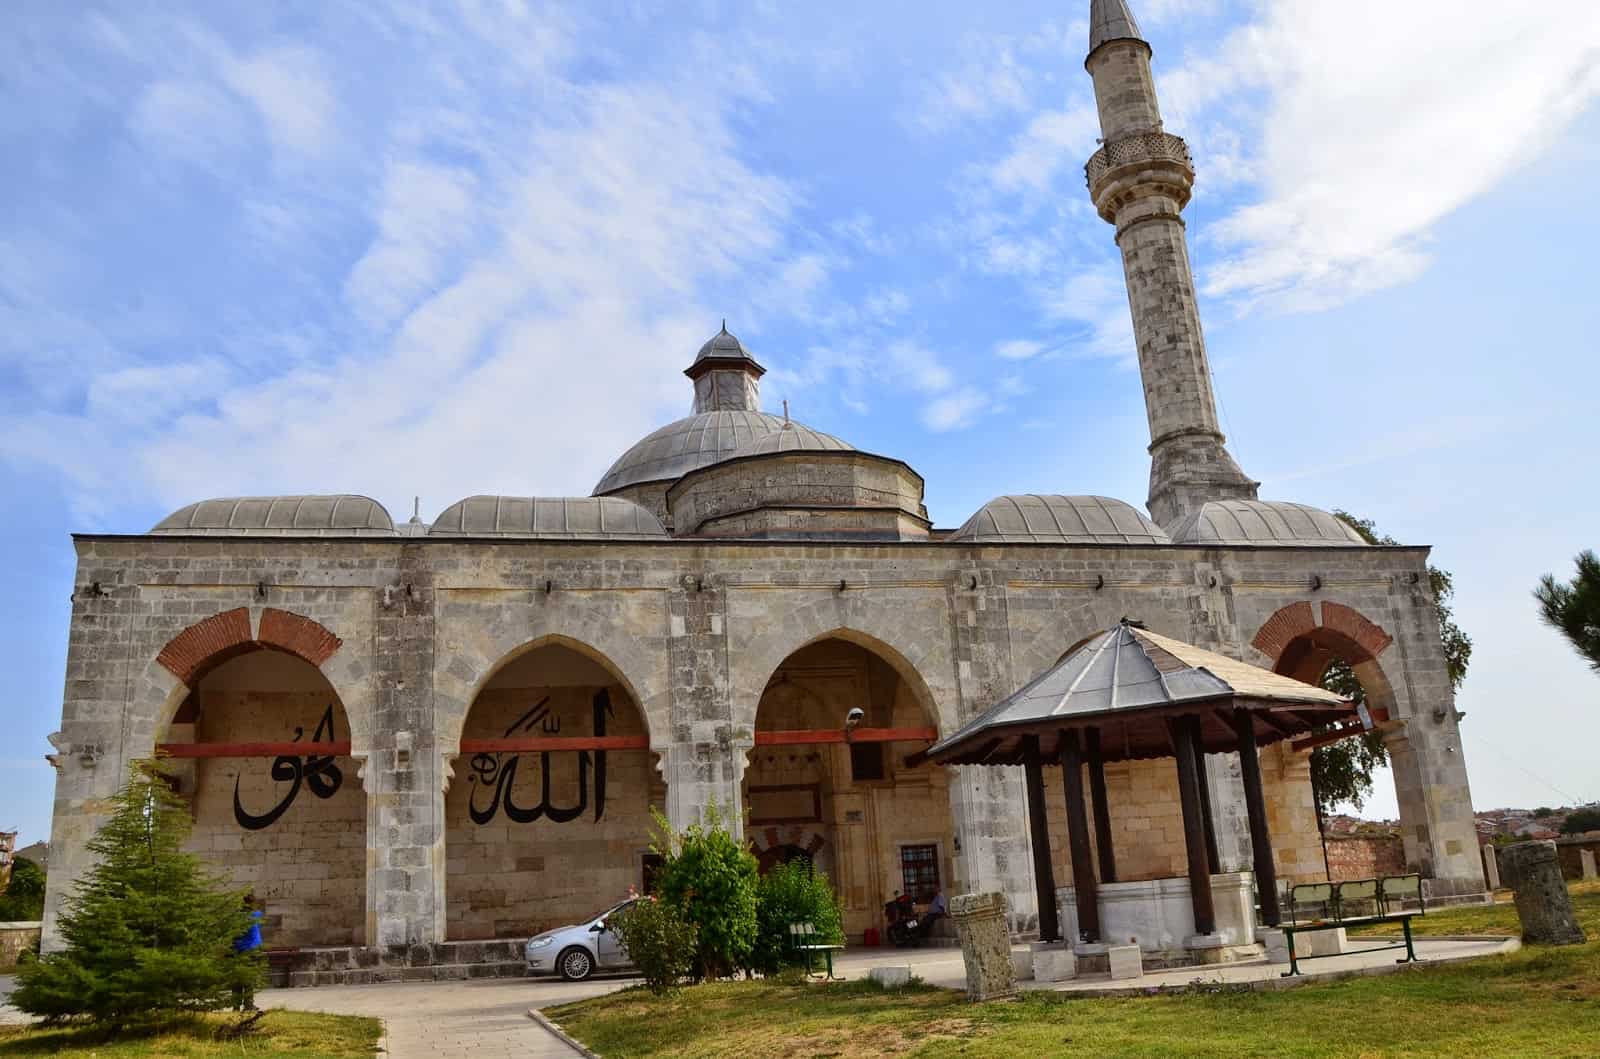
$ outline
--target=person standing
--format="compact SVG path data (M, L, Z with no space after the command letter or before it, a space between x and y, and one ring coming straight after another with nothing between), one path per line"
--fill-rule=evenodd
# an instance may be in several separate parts
M264 917L263 913L258 907L253 893L247 893L244 898L244 906L250 910L250 927L234 941L233 947L236 954L245 955L260 949L263 945L261 926ZM254 976L247 982L243 981L233 987L235 1007L238 1011L255 1010L254 995Z

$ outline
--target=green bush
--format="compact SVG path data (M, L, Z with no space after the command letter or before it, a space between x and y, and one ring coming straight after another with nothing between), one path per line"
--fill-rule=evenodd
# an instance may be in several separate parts
M642 898L625 910L609 917L608 924L655 994L664 995L672 991L681 979L689 974L695 963L697 932L693 925L685 921L673 905L650 895Z
M749 961L750 968L763 974L774 974L787 964L796 961L790 945L789 926L794 923L811 923L816 929L816 943L842 944L844 940L841 916L837 899L827 879L808 860L798 859L774 867L760 880L757 891L758 936Z
M746 965L756 940L758 867L754 857L723 824L715 805L708 810L704 823L692 825L675 836L665 818L657 812L654 851L664 859L655 877L657 896L671 904L696 931L696 958L693 973L697 980L725 977Z
M41 920L45 895L45 872L29 858L17 857L13 862L11 879L0 899L0 922L28 922Z
M1572 812L1566 818L1560 831L1565 834L1579 834L1593 830L1600 830L1600 809L1585 808Z
M54 1023L77 1017L112 1026L156 1019L178 1012L218 1010L232 1005L235 990L251 991L262 977L263 961L259 952L235 954L233 942L247 930L251 919L239 893L222 890L194 856L181 850L192 824L187 806L174 795L157 766L141 763L116 797L112 814L88 845L98 862L65 901L59 924L67 949L22 966L11 1004Z

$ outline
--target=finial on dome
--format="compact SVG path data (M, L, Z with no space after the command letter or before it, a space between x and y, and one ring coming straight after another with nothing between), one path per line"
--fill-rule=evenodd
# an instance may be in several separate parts
M725 335L728 334L726 323L726 319L724 316L721 323L721 329L720 333Z
M791 426L788 400L784 399L782 402L784 418L784 428L788 428Z

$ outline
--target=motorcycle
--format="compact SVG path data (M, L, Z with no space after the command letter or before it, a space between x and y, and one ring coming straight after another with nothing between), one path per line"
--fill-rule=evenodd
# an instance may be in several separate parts
M918 946L931 935L934 925L942 914L937 912L918 913L911 896L903 894L884 904L884 910L887 923L887 938L897 947Z

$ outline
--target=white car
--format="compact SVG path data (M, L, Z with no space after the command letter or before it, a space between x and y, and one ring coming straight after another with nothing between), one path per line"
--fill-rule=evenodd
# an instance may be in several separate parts
M599 969L604 971L630 969L632 965L616 934L606 926L610 917L629 908L638 898L633 898L609 909L592 920L582 924L560 927L540 934L529 940L525 947L525 958L530 974L559 974L568 981L580 981L588 978Z

